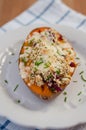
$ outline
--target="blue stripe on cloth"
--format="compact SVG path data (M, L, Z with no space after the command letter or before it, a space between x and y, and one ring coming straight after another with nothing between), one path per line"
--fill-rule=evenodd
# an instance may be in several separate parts
M4 32L6 32L6 31L2 26L0 29L1 30Z
M40 13L37 17L37 18L36 18L36 17L27 24L28 25L36 20L38 20L36 19L39 18L51 7L55 0L52 0L48 5L43 11L43 12Z
M57 24L61 22L61 21L65 19L65 17L69 15L70 11L69 9L58 21L56 21Z
M41 16L51 7L55 0L52 0L44 10L44 11L40 13L39 18Z
M19 24L23 25L24 27L24 24L17 19L16 18L13 20Z
M85 19L83 20L82 20L76 28L78 29L79 28L84 25L84 24L86 21L86 19Z
M43 22L49 23L49 22L40 16L39 18L39 15L37 15L30 10L27 10L27 13L29 13L34 16L35 16L36 19L40 18L40 20L45 21Z
M8 119L0 128L2 130L7 127L10 122Z

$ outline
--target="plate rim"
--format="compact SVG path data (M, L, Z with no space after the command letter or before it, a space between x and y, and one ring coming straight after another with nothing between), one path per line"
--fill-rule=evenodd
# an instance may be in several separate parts
M31 124L26 124L22 122L22 125L21 122L17 119L18 120L14 119L15 118L5 113L4 115L3 112L0 112L0 115L5 117L9 119L13 122L22 126L28 127L41 128L41 129L44 128L42 129L49 128L47 129L52 128L51 126L49 127L50 126L47 127L40 124L40 126L36 125L35 126ZM69 26L64 25L50 24L40 24L36 25L38 24L33 24L34 26L32 27L37 26L37 27L40 26L48 26L55 27L53 26L57 27L61 28L60 27L64 29L65 28L69 28L70 31L71 29L76 31L78 35L78 33L83 33L85 36L86 34L85 32L74 28ZM84 121L80 120L79 120L74 123L73 121L72 123L67 125L67 124L64 126L58 126L58 128L68 128L82 123L86 122L86 118L85 121L83 120ZM19 32L19 31L24 29L25 30L31 26L32 25L28 25L28 26L21 27L15 30L9 31L4 34L3 35L3 36L11 34L11 35L15 33L13 32ZM2 37L1 35L0 38L0 42L2 38ZM54 128L55 130L55 127Z

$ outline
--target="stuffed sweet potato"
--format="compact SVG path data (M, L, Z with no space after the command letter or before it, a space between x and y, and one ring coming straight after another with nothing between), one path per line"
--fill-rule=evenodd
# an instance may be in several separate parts
M41 28L37 28L31 31L27 37L20 51L19 60L19 66L20 74L25 83L30 90L37 95L43 99L49 99L61 93L70 82L71 80L71 78L74 72L76 67L75 56L76 55L75 52L69 42L58 32L54 29L49 27L39 27Z

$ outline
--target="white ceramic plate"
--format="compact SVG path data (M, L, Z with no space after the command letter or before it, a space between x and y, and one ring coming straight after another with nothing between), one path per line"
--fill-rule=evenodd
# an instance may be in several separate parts
M0 37L0 115L4 116L16 123L24 126L40 128L63 128L72 126L77 124L86 122L86 82L82 80L81 76L82 74L85 79L86 75L86 34L83 32L67 26L55 25L50 25L45 24L41 25L32 25L20 28L20 29L13 31L5 33L4 35ZM49 26L54 28L65 36L71 43L77 54L77 57L80 57L76 59L79 64L75 72L71 82L65 90L67 93L67 95L62 94L57 97L52 101L43 101L30 92L28 88L27 88L19 75L18 64L17 60L18 60L19 51L22 45L24 40L30 31L35 28L42 26ZM17 84L19 85L15 92L14 90ZM81 71L84 71L84 73L80 74ZM66 103L65 101L65 97L68 97L66 98ZM20 103L16 102L20 100Z

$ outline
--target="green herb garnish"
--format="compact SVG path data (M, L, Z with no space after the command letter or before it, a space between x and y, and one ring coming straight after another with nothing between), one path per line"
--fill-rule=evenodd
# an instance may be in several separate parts
M60 74L60 69L57 69L56 72L58 74Z
M41 42L41 39L39 39L38 42Z
M55 90L55 88L51 87L50 89L53 93Z
M9 65L10 64L13 62L9 61Z
M81 100L82 99L77 100L80 102Z
M57 52L60 56L61 55L58 49Z
M15 92L19 86L19 85L18 83L14 89Z
M85 87L85 84L83 84L83 87Z
M62 93L65 95L67 95L67 92Z
M66 50L70 53L68 54L71 54L71 51L70 50Z
M31 45L32 45L34 40L36 39L34 38L30 40L29 43Z
M75 58L78 60L81 58L77 57Z
M47 35L46 31L45 34L46 35Z
M28 48L29 47L26 47L26 51Z
M11 55L15 55L15 53L11 53Z
M67 97L65 97L64 100L65 103L67 101Z
M8 84L8 81L6 80L3 81Z
M76 83L78 81L72 81Z
M77 95L78 95L78 96L82 94L81 90Z
M38 70L35 66L34 69L35 72Z
M34 77L34 74L32 73L29 75L32 77Z
M51 74L47 76L47 80L50 80L48 79L52 78L52 74Z
M25 57L24 57L21 59L24 64L25 66L27 62Z
M83 71L82 70L79 74L81 75L81 74L85 72Z
M29 52L26 52L26 54L29 54Z
M22 101L18 100L17 99L17 103L20 103Z
M54 43L51 43L51 45L54 45Z
M38 66L43 63L43 59L41 57L40 60L36 61L35 64L37 66Z
M81 79L85 82L86 82L86 80L83 75L81 75Z
M46 68L50 67L51 63L51 62L48 61L48 62L44 64L44 68Z

